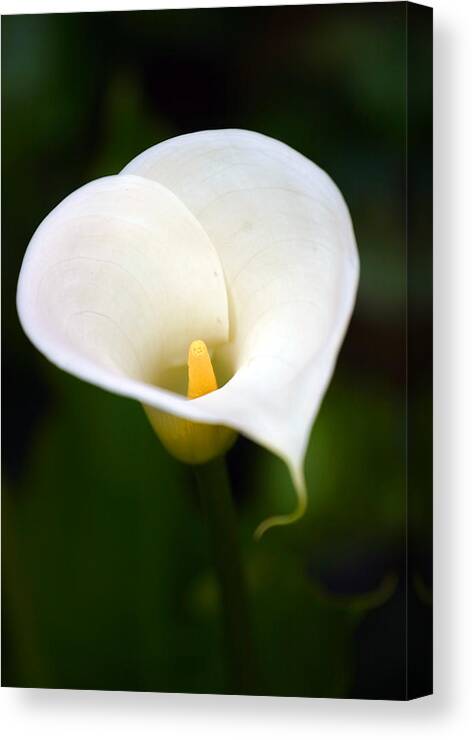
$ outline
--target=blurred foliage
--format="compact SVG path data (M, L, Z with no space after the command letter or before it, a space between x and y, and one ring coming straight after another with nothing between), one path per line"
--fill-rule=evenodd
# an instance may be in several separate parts
M136 153L165 138L204 128L247 127L280 138L324 167L340 187L351 209L361 256L361 282L356 310L333 380L312 433L306 463L310 503L307 515L296 525L271 531L256 545L251 532L269 514L292 510L295 495L282 462L242 438L229 455L266 694L403 698L405 666L406 515L413 538L409 565L413 572L409 619L415 639L412 681L424 688L429 679L428 595L430 590L431 487L424 475L430 452L430 283L427 278L431 235L421 204L430 197L428 132L430 111L428 89L416 96L411 119L417 169L415 243L407 285L405 187L405 4L378 4L15 16L2 19L3 249L3 681L4 685L200 692L224 692L218 598L207 545L207 534L190 472L165 454L138 405L65 376L35 351L21 331L15 309L16 284L23 254L35 227L63 197L90 179L119 171ZM406 509L406 391L405 304L407 291L416 347L415 384L408 406L416 429L411 505ZM417 55L417 74L428 75L428 56ZM416 38L427 36L419 23Z

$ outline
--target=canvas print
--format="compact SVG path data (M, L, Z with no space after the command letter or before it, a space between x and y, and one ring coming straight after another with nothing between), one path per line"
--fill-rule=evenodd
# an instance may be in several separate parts
M3 686L406 700L432 692L432 454L431 9L408 3L377 3L23 15L2 18L3 229L2 234L3 353L2 622Z

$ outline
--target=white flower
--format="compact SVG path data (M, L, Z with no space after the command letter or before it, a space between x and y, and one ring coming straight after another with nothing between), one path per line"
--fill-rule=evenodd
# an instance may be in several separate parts
M204 424L177 422L202 431L220 430L197 462L217 454L230 443L228 429L239 431L280 456L288 465L299 498L294 513L269 519L258 528L259 535L269 526L294 520L303 512L306 502L303 462L310 430L333 372L336 359L353 307L358 279L358 254L348 209L336 185L319 167L281 142L253 132L237 130L204 131L171 139L148 149L116 175L91 182L67 197L40 225L27 248L19 280L17 301L20 320L31 341L56 365L82 379L144 404L156 430L170 449L179 435L165 432L175 417ZM207 343L220 388L196 398L186 398L186 362L190 343L201 339Z

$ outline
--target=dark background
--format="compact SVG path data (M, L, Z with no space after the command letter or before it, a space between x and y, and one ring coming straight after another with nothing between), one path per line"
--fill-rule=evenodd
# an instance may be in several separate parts
M15 16L2 18L3 372L3 685L197 692L224 692L218 600L203 521L190 471L165 454L137 403L107 394L60 372L35 351L19 328L14 295L22 258L36 226L63 197L91 179L119 171L135 154L168 137L206 128L233 127L253 129L281 139L320 164L337 182L350 208L360 250L361 278L356 309L333 380L312 433L306 464L310 505L301 523L271 531L256 545L251 532L267 515L293 509L294 493L282 462L241 437L229 457L266 694L400 699L431 691L431 12L391 3L378 4ZM406 387L406 328L410 337L408 391ZM409 627L409 667L406 662L406 623ZM410 101L406 106L408 60Z

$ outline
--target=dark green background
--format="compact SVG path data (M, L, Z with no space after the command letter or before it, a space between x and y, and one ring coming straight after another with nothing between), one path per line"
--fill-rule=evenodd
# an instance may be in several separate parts
M119 171L136 153L168 137L205 128L234 127L253 129L281 139L314 160L335 179L350 206L360 252L361 276L357 306L333 380L312 433L306 464L310 504L301 523L271 531L256 545L252 531L268 515L293 509L294 495L284 464L242 437L229 455L265 694L402 698L431 690L431 478L430 474L431 420L431 211L431 61L430 16L397 3L377 4L19 16L2 18L3 288L3 681L4 685L199 692L224 692L219 609L205 529L191 473L163 452L138 404L109 394L63 374L37 353L22 333L15 309L16 284L23 255L35 227L64 196L89 180ZM408 400L406 386L406 326L412 340ZM410 40L410 103L407 109L407 22ZM407 126L411 184L406 192ZM406 657L407 618L410 626L408 684Z

